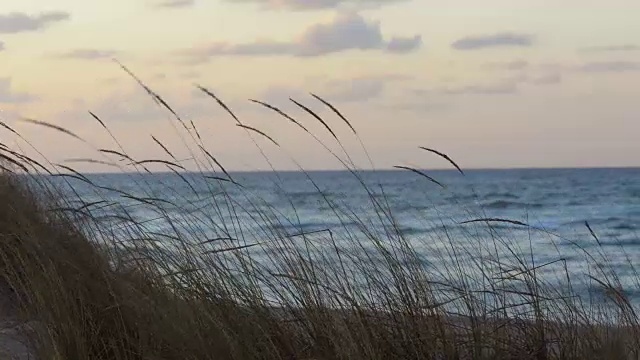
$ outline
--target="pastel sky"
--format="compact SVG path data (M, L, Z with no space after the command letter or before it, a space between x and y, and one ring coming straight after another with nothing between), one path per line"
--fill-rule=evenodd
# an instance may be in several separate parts
M105 166L72 161L79 158L106 159L97 149L119 149L110 136L87 111L91 111L102 119L128 153L137 158L170 159L152 136L179 157L188 160L193 142L169 112L160 108L113 59L117 59L172 106L186 123L194 122L207 149L232 170L258 170L270 168L260 150L280 169L296 169L292 157L307 169L340 169L340 164L317 142L294 124L247 99L263 100L282 109L319 137L338 155L342 151L320 122L289 101L290 97L322 115L357 163L367 168L366 155L345 123L309 94L314 93L328 100L349 118L378 168L406 165L428 168L448 167L445 161L417 149L421 145L442 150L467 168L624 166L640 166L640 20L640 3L636 0L448 0L56 0L3 0L0 6L0 120L13 127L52 162L66 163L84 171L106 171ZM247 126L258 128L278 142L280 148L258 134L236 126L234 120L212 100L196 90L195 84L204 86L220 97ZM55 131L19 120L29 118L67 128L87 141L80 141ZM27 143L1 128L0 143L34 154Z

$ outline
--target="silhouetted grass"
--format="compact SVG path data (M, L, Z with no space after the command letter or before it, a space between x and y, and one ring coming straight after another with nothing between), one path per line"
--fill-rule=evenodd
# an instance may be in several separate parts
M188 126L161 96L135 78L156 103L170 112L183 127L174 127L198 171L187 173L176 152L153 135L149 135L169 159L133 159L99 116L89 113L114 142L115 149L95 149L100 159L83 158L76 161L107 164L127 173L137 193L102 184L68 166L44 166L20 152L1 145L0 206L0 290L15 303L20 319L36 324L26 331L38 356L44 359L595 359L628 359L640 356L638 316L593 229L587 224L588 230L599 246L592 252L574 243L576 253L584 255L592 266L587 277L601 290L605 300L591 303L577 295L563 258L536 265L528 257L535 251L523 252L493 229L494 223L503 223L543 232L519 220L478 217L460 223L471 228L464 239L455 239L445 226L437 243L427 240L419 244L405 234L385 196L383 185L367 183L339 140L339 130L299 100L290 100L325 129L345 154L342 158L298 120L264 101L250 100L282 116L339 161L368 195L372 219L328 197L310 174L304 173L340 228L306 232L292 198L287 198L293 215L283 217L282 210L257 196L233 178L208 149L193 121ZM191 191L192 198L168 182L160 195L144 176L150 164L163 166ZM243 124L234 112L212 91L199 86L243 128L270 140L269 146L278 144L277 140L256 128ZM560 285L538 274L547 266L564 264L565 280ZM350 121L332 105L315 94L311 96L346 124L352 136L359 136ZM28 123L81 139L69 130L36 120ZM398 165L441 187L446 185L419 169ZM445 159L464 175L457 163L441 151L421 148ZM433 265L422 259L418 248L442 259ZM278 172L274 186L286 196ZM489 236L479 240L472 233L488 230ZM96 196L91 200L77 198L92 191ZM140 218L140 208L154 215ZM0 123L6 130L18 135L8 124Z

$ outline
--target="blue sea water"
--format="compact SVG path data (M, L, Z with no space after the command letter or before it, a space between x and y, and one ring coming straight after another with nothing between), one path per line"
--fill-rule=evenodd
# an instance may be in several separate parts
M269 240L275 234L282 236L328 231L340 242L355 238L365 242L372 237L393 241L399 234L412 244L425 264L436 267L450 256L451 243L465 251L456 255L467 259L512 256L514 251L530 260L530 267L561 260L538 270L548 276L564 280L566 271L579 275L590 273L592 262L606 261L635 295L635 265L640 264L640 168L599 169L543 169L467 170L464 175L450 170L425 170L426 174L443 184L444 188L415 173L407 171L365 171L356 176L346 171L255 173L231 173L234 183L216 180L221 174L185 174L181 176L171 173L147 174L93 174L86 177L95 184L116 190L98 189L81 181L71 180L79 204L89 205L84 209L103 214L105 222L115 226L123 219L107 215L125 214L145 223L145 229L161 235L182 231L166 221L167 216L196 236L193 241L220 238L242 239L243 243ZM482 218L500 218L526 223L528 227L506 222L492 222L490 228L486 222L463 222ZM377 204L390 212L375 211ZM584 251L600 255L589 258ZM585 223L589 224L597 239L590 232Z

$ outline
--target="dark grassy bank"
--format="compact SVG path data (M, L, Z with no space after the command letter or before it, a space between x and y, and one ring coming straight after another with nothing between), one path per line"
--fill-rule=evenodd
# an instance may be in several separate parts
M261 216L255 219L262 243L248 242L243 236L246 225L239 221L221 224L222 215L245 212L234 200L229 187L242 188L208 150L195 125L180 118L158 95L145 87L158 104L175 115L176 129L201 171L195 174L210 185L210 193L201 196L221 216L198 215L178 224L167 213L180 205L149 193L147 197L120 192L121 197L153 210L158 219L168 222L172 231L158 234L123 205L104 199L89 203L72 202L70 194L51 188L50 178L23 173L52 173L73 189L74 184L100 187L66 166L64 175L4 145L0 146L3 168L0 178L0 290L13 306L5 311L31 325L24 330L36 354L43 359L573 359L637 359L640 353L638 316L613 273L606 269L602 254L586 254L583 248L575 251L599 264L590 276L606 299L596 305L583 302L568 285L561 288L546 281L524 257L496 258L481 261L463 257L453 242L447 252L448 263L437 271L423 265L413 243L406 238L384 199L384 190L361 183L370 196L371 207L387 232L376 232L354 212L350 213L335 208L335 218L356 223L359 229L343 239L336 239L331 232L286 234L273 230L275 208L261 207ZM181 175L182 166L171 150L154 138L166 156L162 159L134 159L114 140L114 149L98 149L100 157L90 161L108 162L127 171L147 172L146 165L164 165L190 186L192 180ZM272 146L278 146L276 139L241 122L212 92L201 88L230 114L252 139L267 137ZM320 122L343 151L336 129L305 105L295 102L311 121ZM300 122L272 105L257 102L269 111L275 111L313 141L321 141ZM357 138L357 132L340 112L320 98L315 98L336 116L331 119ZM329 155L335 157L359 180L358 170L347 155L323 143ZM202 224L219 227L224 236L208 239L200 228ZM444 185L420 170L402 167L439 187ZM509 219L472 219L474 225L486 227ZM107 207L119 210L107 222L98 210ZM463 170L443 153L425 148L431 155L444 157L463 174ZM94 114L90 114L102 130L109 132L107 124ZM490 247L506 247L510 244L496 237ZM42 126L77 137L68 130L37 123ZM258 262L250 254L258 251L266 261ZM483 252L470 243L464 251ZM470 268L481 275L480 280L467 274ZM609 319L616 325L602 325ZM175 191L167 186L167 195Z

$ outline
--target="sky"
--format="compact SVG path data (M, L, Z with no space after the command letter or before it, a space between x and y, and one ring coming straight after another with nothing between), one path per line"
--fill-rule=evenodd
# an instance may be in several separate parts
M343 167L332 153L345 159L344 150L358 166L384 168L402 165L423 168L447 168L446 160L420 150L419 146L438 149L469 168L640 166L640 103L637 98L640 90L640 2L632 0L481 0L138 0L3 0L0 6L0 119L21 135L0 128L0 144L84 171L111 171L112 167L85 160L115 161L118 157L98 149L124 150L135 159L172 159L159 142L188 169L196 169L197 146L192 125L197 129L204 147L230 170L307 169L337 169ZM157 104L121 64L179 114L180 120ZM262 100L282 110L315 136L311 136L294 123L248 99ZM237 122L198 86L208 89L224 102L246 128L236 126ZM311 93L331 102L350 122L356 133ZM79 138L24 120L30 119L69 129ZM334 139L326 127L289 98L319 114L336 135ZM99 117L110 131L105 130L89 112ZM246 127L258 129L270 139Z

